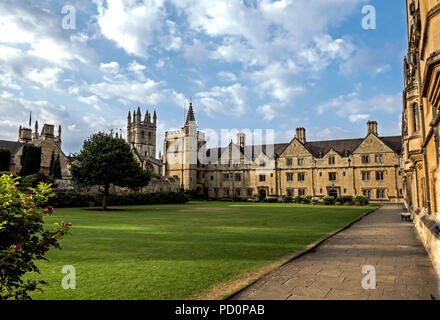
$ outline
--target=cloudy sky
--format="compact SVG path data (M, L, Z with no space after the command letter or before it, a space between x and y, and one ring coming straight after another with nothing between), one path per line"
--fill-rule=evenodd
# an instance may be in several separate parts
M405 10L404 1L393 0L81 0L68 2L60 1L0 0L0 139L17 140L18 125L28 125L30 110L34 120L63 126L63 148L66 153L79 151L84 139L93 132L118 128L125 130L127 112L140 106L143 112L157 110L159 120L158 146L162 145L163 131L183 127L184 106L192 96L199 129L275 129L278 142L289 142L298 126L306 127L308 140L358 137L366 136L366 120L378 120L381 135L398 135L400 130L402 79L402 61L406 51ZM362 24L364 5L374 5L377 15L376 30L363 30ZM75 27L66 17L75 8Z

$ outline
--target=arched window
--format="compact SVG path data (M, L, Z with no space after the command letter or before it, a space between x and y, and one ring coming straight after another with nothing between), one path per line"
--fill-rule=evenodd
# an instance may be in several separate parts
M419 109L418 105L416 102L413 106L414 123L414 131L419 131L420 127Z

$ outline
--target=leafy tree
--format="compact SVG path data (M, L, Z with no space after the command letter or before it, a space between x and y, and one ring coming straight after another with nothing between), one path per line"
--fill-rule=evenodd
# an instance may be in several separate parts
M52 174L53 178L57 179L61 179L62 177L61 166L60 161L60 157L58 153L56 160L54 162L53 168L53 172Z
M79 154L75 154L75 160L71 166L72 181L79 186L86 187L99 186L103 196L102 210L107 210L110 186L112 184L122 187L138 188L147 185L153 174L142 169L134 157L130 147L122 138L116 138L111 134L100 132L93 135L83 143L83 147Z
M21 169L20 174L21 176L25 176L37 173L40 169L41 165L41 147L38 147L30 145L25 145L23 148L23 152L21 158Z
M11 152L7 149L0 149L0 171L9 171L10 169Z
M11 299L30 299L29 293L36 290L42 291L39 286L45 284L45 281L23 280L24 275L29 272L40 272L35 263L38 260L46 260L45 255L51 247L60 248L58 240L68 232L71 223L62 222L49 229L45 228L43 217L54 213L54 207L44 205L53 194L49 184L40 183L37 190L30 188L32 194L25 194L19 191L17 187L19 178L15 178L3 174L0 178L0 300Z

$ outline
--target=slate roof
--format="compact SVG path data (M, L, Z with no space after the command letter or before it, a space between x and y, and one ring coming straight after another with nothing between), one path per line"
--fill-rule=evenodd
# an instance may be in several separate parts
M366 138L359 138L357 139L344 139L338 140L318 141L306 142L304 146L314 157L319 158L324 156L332 149L336 151L341 157L347 157L353 153ZM402 140L401 136L390 136L388 137L379 137L380 140L397 154L402 154ZM258 154L254 154L254 149L261 150L266 154L267 145L251 146L245 146L246 154L253 155L253 161ZM276 155L280 156L285 149L291 144L289 143L282 143L278 144L274 144L273 149ZM220 158L222 154L229 148L224 146L223 148L217 148L218 156ZM207 150L207 156L209 157L211 153L216 148ZM243 152L243 148L239 149ZM235 143L234 145L238 147Z
M15 153L25 144L23 143L12 141L0 140L0 149L8 149L11 153L11 155L15 155Z

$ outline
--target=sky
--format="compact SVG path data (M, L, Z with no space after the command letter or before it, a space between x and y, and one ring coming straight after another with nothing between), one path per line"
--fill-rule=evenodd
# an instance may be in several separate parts
M158 117L157 147L159 151L163 143L164 132L179 129L183 126L185 109L192 100L199 130L235 129L239 130L274 129L277 142L289 142L294 136L296 127L306 127L308 141L365 137L367 120L377 120L380 135L400 135L403 81L402 61L407 49L405 1L397 0L107 0L48 1L0 0L0 140L17 140L19 125L28 126L30 111L33 119L42 123L62 124L63 151L67 154L79 151L85 138L98 131L122 130L124 137L128 112L140 107L143 112L156 110ZM376 29L364 29L362 23L366 15L362 10L367 5L374 6L376 14Z

